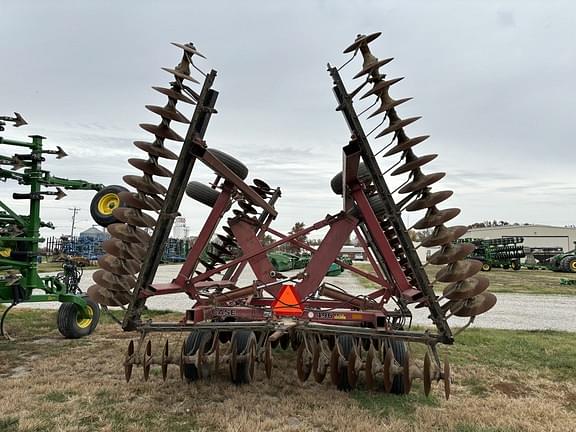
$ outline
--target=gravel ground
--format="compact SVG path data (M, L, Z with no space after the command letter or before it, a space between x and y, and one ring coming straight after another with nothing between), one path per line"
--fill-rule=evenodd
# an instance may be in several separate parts
M565 296L557 295L551 296L499 293L498 302L494 308L485 314L478 316L472 326L477 327L512 329L537 330L545 329L567 331L576 331L576 321L573 316L576 311L576 296ZM165 296L153 297L147 301L147 306L151 309L183 311L190 307L191 302L185 294L174 294ZM367 294L367 290L359 285L355 276L350 271L346 271L339 276L326 278L325 281L341 287L354 294ZM177 275L180 265L167 265L159 267L155 282L168 282ZM413 310L414 316L413 322L417 324L431 324L427 317L427 309ZM31 303L17 307L44 308L57 308L60 303ZM85 272L80 285L84 291L93 283L91 277L93 270ZM250 284L253 276L250 271L246 270L240 279L240 286ZM460 326L465 324L468 320L454 317L448 322L453 326Z

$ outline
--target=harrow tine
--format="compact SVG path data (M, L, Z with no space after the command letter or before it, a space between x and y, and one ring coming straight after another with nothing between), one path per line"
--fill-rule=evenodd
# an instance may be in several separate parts
M130 341L127 348L127 352L125 356L124 363L125 378L127 383L130 381L132 373L133 367L133 366L135 359L134 341L130 339Z

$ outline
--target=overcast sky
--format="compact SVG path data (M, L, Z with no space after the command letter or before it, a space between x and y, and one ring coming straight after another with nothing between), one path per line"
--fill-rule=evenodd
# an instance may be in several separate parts
M234 155L250 168L249 180L259 178L284 190L275 227L287 231L297 220L310 224L339 209L340 201L329 189L329 179L341 169L341 148L350 137L345 122L336 108L326 64L340 65L349 58L341 52L360 33L383 32L370 48L378 58L392 57L396 60L381 70L390 77L407 77L390 91L393 98L415 97L397 110L401 117L420 115L424 118L407 129L408 135L431 134L432 138L416 148L416 154L438 153L440 157L423 169L427 172L446 171L449 175L433 189L452 189L456 193L445 205L463 208L456 222L466 224L486 220L564 225L576 223L576 195L574 143L576 80L576 51L574 45L576 6L570 1L281 1L57 1L0 1L1 28L0 116L20 111L31 125L17 129L8 126L3 137L24 138L31 133L48 136L47 147L61 145L70 156L62 160L50 159L46 167L58 176L85 179L102 184L122 184L122 175L135 172L125 160L144 155L130 143L151 138L137 124L158 121L143 105L163 105L166 99L149 87L168 84L170 76L159 68L175 66L181 54L170 42L193 42L208 58L197 63L202 69L219 71L214 88L221 92L206 137L208 145ZM67 209L79 206L78 229L90 228L89 202L92 192L72 191L63 201L44 200L43 218L57 224L56 234L69 232L72 212ZM185 197L181 210L193 234L199 230L209 209ZM343 72L349 90L357 83L350 78L361 68L357 58ZM194 170L191 178L207 182L214 176L204 167ZM1 183L0 199L9 201L16 187L10 183ZM397 161L389 158L380 160L383 170ZM373 147L377 152L385 143L373 139ZM379 121L365 121L367 131ZM0 144L1 155L11 151ZM179 106L189 116L190 106Z

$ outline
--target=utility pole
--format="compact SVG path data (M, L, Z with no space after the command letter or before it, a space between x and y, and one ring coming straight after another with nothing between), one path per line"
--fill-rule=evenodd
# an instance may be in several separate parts
M73 208L69 208L70 211L73 211L72 221L71 234L71 242L74 236L75 220L76 214L82 209L74 207Z

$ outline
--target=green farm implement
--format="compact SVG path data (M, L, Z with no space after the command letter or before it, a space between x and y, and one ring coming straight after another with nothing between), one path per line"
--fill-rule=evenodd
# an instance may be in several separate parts
M95 220L102 225L113 222L112 210L121 205L117 195L118 187L113 186L107 187L82 180L71 180L53 176L41 167L47 155L55 155L58 160L68 155L59 147L55 150L47 150L43 148L44 136L32 135L29 141L19 141L0 137L0 148L4 154L0 154L0 180L4 182L11 180L27 189L21 193L12 193L12 199L29 201L28 214L19 214L5 202L0 199L0 303L10 304L3 311L0 321L0 336L9 337L4 330L4 322L7 314L15 306L22 303L58 301L63 304L59 307L57 324L60 333L67 338L78 338L89 334L96 328L100 313L99 305L81 293L78 285L81 274L73 261L64 261L63 272L53 276L41 276L38 272L38 265L41 258L41 252L39 246L44 240L40 235L40 228L54 228L53 224L40 219L41 201L47 196L53 195L58 201L67 195L63 190L93 190L98 192L91 203L91 213ZM0 117L0 131L10 121L16 127L27 124L19 114L15 113L16 117Z
M554 271L559 272L576 273L576 248L570 251L561 253L554 256L548 261L549 268ZM576 247L576 241L575 244Z
M523 244L524 239L521 237L502 237L493 239L461 239L457 242L469 243L473 244L475 248L470 257L482 262L482 271L489 271L494 267L506 269L520 270L521 266L520 259L526 257Z

